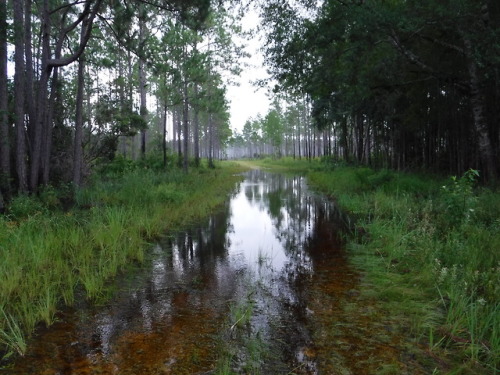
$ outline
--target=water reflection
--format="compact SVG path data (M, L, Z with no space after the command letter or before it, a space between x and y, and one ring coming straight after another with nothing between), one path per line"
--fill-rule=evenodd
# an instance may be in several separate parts
M115 292L113 298L103 306L92 306L81 300L74 308L62 312L57 323L48 329L41 329L25 358L19 359L9 371L13 374L189 374L212 369L216 360L215 339L227 322L229 305L248 295L250 287L256 307L250 329L274 344L283 356L272 365L274 373L287 372L301 364L302 373L317 373L316 360L304 349L312 346L312 338L307 324L308 316L315 313L312 307L311 285L318 282L318 272L337 263L338 276L342 276L345 264L337 236L338 211L325 198L309 192L302 177L288 177L255 170L248 172L231 197L216 214L188 230L166 238L154 246L145 264L121 277L114 284Z

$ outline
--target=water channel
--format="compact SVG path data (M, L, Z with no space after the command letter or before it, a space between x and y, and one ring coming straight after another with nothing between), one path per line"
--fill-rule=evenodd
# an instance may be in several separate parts
M361 298L358 291L360 275L348 264L340 236L342 221L335 205L324 197L309 190L303 177L293 177L253 170L248 172L224 205L212 216L183 232L166 237L153 246L144 264L132 268L110 285L110 297L97 305L81 299L75 305L60 312L54 325L39 329L27 354L1 373L11 374L70 375L97 374L295 374L373 374L389 366L399 373L412 373L402 359L400 339L369 302Z

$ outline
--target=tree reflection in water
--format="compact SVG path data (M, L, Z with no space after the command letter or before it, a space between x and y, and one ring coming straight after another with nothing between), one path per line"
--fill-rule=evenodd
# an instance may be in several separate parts
M72 374L89 373L118 374L190 374L212 369L216 360L215 340L227 325L228 305L248 297L250 289L254 306L247 335L259 335L278 356L269 363L262 364L262 369L277 373L298 369L299 373L317 373L317 360L311 352L314 345L309 317L315 313L315 285L321 285L325 278L322 270L337 270L331 274L341 279L350 274L349 281L340 281L340 290L352 288L353 278L347 268L338 238L339 213L327 199L308 190L303 177L291 177L254 170L247 173L231 197L215 214L187 230L165 238L153 247L145 263L118 278L114 284L113 297L103 305L95 306L83 301L60 314L58 323L48 329L41 329L28 354L13 366L11 374L45 373Z

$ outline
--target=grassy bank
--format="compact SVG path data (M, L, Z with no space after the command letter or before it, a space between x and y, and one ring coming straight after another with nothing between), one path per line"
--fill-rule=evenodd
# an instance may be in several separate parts
M260 166L281 169L291 166L295 172L303 171L312 185L332 196L356 221L348 245L354 264L366 274L363 293L379 301L382 309L400 324L399 330L406 332L420 363L435 374L495 374L499 372L500 341L500 193L475 186L476 172L471 171L460 177L446 179L421 175L398 173L386 170L375 171L368 168L341 167L330 163L263 160Z
M68 209L65 205L65 191L46 189L37 197L22 196L14 199L7 215L0 217L0 322L0 354L25 353L27 339L40 321L50 325L53 321L57 309L62 303L70 305L74 302L76 289L83 290L88 299L98 299L103 293L106 281L121 271L130 262L141 261L148 248L148 241L169 231L176 230L209 213L226 198L238 179L235 175L239 167L228 164L222 168L213 169L201 168L186 175L176 169L166 172L156 171L128 162L109 167L96 176L93 182L76 193L75 205Z

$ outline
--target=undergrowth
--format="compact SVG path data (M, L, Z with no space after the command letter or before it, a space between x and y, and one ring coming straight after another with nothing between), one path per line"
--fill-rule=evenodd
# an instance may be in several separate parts
M0 321L0 359L16 353L22 355L27 347L27 339L39 323L52 324L60 304L73 305L76 287L84 289L86 298L93 300L102 298L107 280L123 270L128 263L142 261L150 240L189 224L198 218L208 215L215 206L221 203L233 188L237 179L234 175L238 169L234 166L212 169L202 167L186 175L175 168L168 171L151 168L119 158L116 163L105 168L85 187L75 192L73 205L67 210L64 201L70 194L65 186L59 190L47 188L37 196L20 196L13 199L6 215L0 216Z

